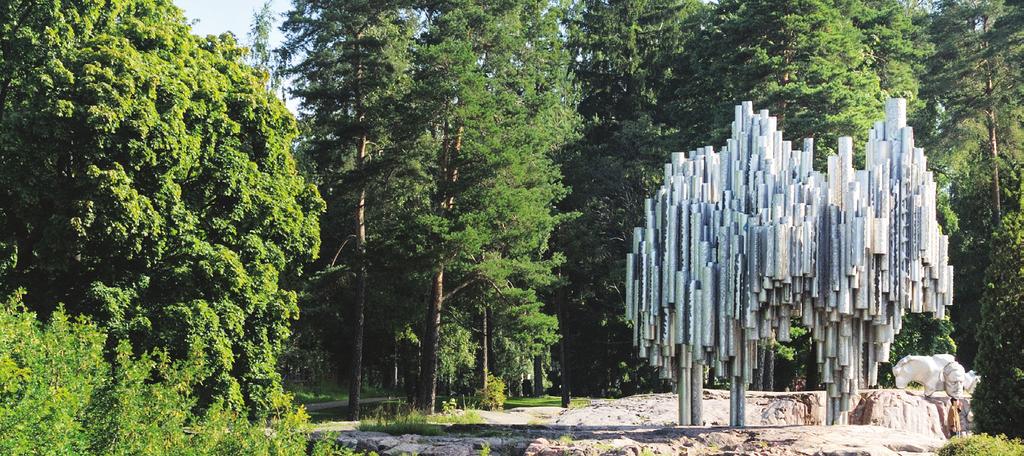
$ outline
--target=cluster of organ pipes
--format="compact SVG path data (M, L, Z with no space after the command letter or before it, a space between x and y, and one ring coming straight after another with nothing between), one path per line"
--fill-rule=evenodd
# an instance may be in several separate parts
M625 313L633 323L633 337L640 356L659 369L663 378L675 380L679 394L679 424L701 424L701 394L706 374L731 380L730 421L733 426L744 425L744 393L759 365L758 347L773 340L788 341L793 320L811 330L822 380L827 389L826 424L846 424L851 397L861 388L877 385L878 363L888 362L892 343L906 312L928 312L941 319L952 302L953 271L947 260L948 237L940 233L936 218L936 185L922 149L914 147L912 129L906 125L906 101L892 98L885 105L885 120L874 123L864 148L865 170L853 169L853 140L847 136L839 139L838 154L828 157L826 175L813 169L813 141L805 138L802 149L794 150L765 109L755 113L750 101L736 107L731 137L720 153L708 146L688 153L675 153L665 168L665 182L655 196L645 201L646 226L635 228L632 250L627 256Z

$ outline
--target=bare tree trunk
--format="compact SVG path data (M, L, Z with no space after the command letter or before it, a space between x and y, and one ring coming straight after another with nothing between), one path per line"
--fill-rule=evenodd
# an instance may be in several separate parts
M418 394L416 408L429 413L433 412L436 400L438 350L439 346L439 333L441 322L441 310L444 298L444 268L440 267L434 276L432 294L426 313L424 337L422 343L421 364L418 385Z
M366 300L367 272L365 255L366 251L366 228L365 211L367 187L365 176L361 176L362 182L355 211L356 237L356 258L357 272L356 295L353 324L352 362L349 383L349 419L354 421L360 419L360 398L361 394L364 327L364 316ZM356 51L358 55L356 64L355 109L356 119L359 124L365 123L365 112L362 95L362 82L364 75L364 68L362 60L361 47L357 44ZM360 173L365 169L365 164L368 140L365 129L359 139L356 150L356 167ZM358 32L355 36L357 42L361 39L362 34Z
M392 371L391 388L397 391L399 388L399 348L397 342L395 346L395 351L393 361Z
M557 316L559 324L559 330L562 336L559 343L559 359L561 370L561 404L563 408L569 408L571 400L570 381L570 376L566 353L566 346L567 336L565 322L565 315L564 302L566 298L565 293L565 288L563 285L557 293Z
M349 388L349 419L353 421L359 420L360 414L360 401L362 377L362 364L364 329L365 324L364 319L367 282L366 251L366 225L365 216L366 186L365 181L360 191L356 211L356 226L357 274L355 312L353 326L352 364ZM365 133L360 140L357 155L357 166L361 171L364 167L368 139Z
M997 135L996 128L996 114L994 109L987 109L987 126L989 138L989 152L993 170L993 182L992 186L993 200L995 210L994 215L994 221L997 225L1001 219L1001 203L1000 170ZM990 79L989 84L992 84Z
M985 94L990 104L985 110L988 138L989 153L993 170L993 180L992 187L994 210L993 221L997 226L1001 220L1001 193L999 157L997 135L997 120L996 111L991 100L995 90L992 63L990 60L985 60L986 76ZM982 26L985 33L988 33L990 21L988 17L984 17Z
M444 289L444 277L445 267L442 261L437 267L432 286L432 296L426 313L424 337L422 344L420 372L418 382L418 400L416 406L420 410L433 413L436 401L439 336L442 307L446 297ZM464 127L459 126L455 137L454 144L450 147L447 139L442 141L442 149L439 157L441 176L443 183L437 208L440 215L447 216L455 201L455 195L448 188L458 180L458 171L456 159L461 149ZM454 292L466 285L455 287Z
M487 379L489 372L489 355L488 357L490 339L489 336L489 325L487 311L485 308L481 314L481 355L480 360L481 380L481 389L485 391L487 384Z
M543 395L543 359L541 355L536 355L534 358L534 369L533 393L533 397L539 397Z

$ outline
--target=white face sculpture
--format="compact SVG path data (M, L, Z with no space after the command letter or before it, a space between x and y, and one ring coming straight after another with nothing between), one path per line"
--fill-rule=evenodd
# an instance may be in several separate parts
M944 388L946 393L951 397L960 398L964 396L964 391L967 378L965 369L958 363L954 362L949 364L945 367L943 372L944 376Z

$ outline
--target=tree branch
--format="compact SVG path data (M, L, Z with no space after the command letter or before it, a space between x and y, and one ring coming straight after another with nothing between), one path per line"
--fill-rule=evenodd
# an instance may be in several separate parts
M474 275L459 285L449 291L442 296L442 301L446 301L454 295L463 289L485 278L479 274L474 274Z
M353 234L349 234L345 239L339 247L330 264L330 268L334 266L342 250L349 241L356 236Z

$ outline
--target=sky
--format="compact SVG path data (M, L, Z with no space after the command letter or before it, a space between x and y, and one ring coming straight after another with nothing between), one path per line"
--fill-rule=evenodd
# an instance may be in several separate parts
M184 10L186 16L192 24L193 32L198 35L216 35L228 31L232 32L241 43L248 43L247 37L254 13L262 7L264 0L174 0L175 4ZM281 21L281 15L289 9L291 2L287 0L269 0L276 16L276 21L271 33L271 46L275 47L281 43L282 35L278 27Z
M200 36L211 35L218 35L228 31L232 32L241 44L248 44L248 34L251 26L254 13L262 8L265 0L174 0L175 4L184 11L186 17L192 25L192 32ZM275 14L275 21L271 31L270 42L271 48L279 46L283 39L283 35L279 29L284 14L291 5L291 0L270 0L272 8ZM298 113L298 101L293 98L287 97L284 102L293 113ZM289 81L285 81L286 87Z

